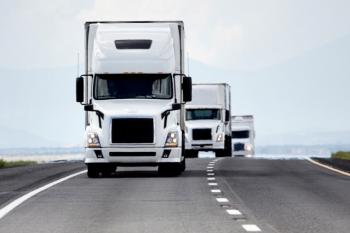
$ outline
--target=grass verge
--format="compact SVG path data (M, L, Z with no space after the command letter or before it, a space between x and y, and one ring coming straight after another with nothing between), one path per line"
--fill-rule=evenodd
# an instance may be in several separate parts
M335 153L332 153L332 159L337 159L350 160L350 152L340 151L339 151Z
M24 166L36 164L36 162L34 161L21 160L13 161L8 161L1 159L0 160L0 169L3 168L9 168L13 167Z

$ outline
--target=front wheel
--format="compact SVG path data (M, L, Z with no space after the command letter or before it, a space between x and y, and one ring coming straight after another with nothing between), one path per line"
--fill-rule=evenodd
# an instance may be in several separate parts
M164 176L177 176L181 174L183 170L182 169L184 168L183 163L165 163L163 164L159 164L158 169L158 171L159 175Z
M96 165L88 164L87 167L87 176L90 178L95 178L99 177L99 174L100 172L97 166Z

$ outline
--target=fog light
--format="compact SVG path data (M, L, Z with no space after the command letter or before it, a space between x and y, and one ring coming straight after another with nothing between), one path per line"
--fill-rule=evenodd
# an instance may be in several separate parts
M171 150L164 150L162 157L163 158L169 158L169 156L171 152Z

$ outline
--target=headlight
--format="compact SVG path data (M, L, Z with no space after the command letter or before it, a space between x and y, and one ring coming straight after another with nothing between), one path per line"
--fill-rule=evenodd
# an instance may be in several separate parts
M177 147L178 145L177 132L169 132L166 139L165 146L166 147Z
M245 150L250 151L252 150L252 145L250 143L246 143L245 146Z
M97 134L95 133L88 133L87 136L87 147L92 148L100 147L100 142Z
M222 133L218 134L217 138L217 142L222 142L224 139L224 135L225 134Z

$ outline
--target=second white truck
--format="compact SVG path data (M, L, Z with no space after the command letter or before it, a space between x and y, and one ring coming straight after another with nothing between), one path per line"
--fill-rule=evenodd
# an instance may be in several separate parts
M192 101L187 103L185 106L186 110L186 145L185 143L186 151L186 157L197 157L199 151L214 151L217 157L232 156L231 141L231 107L230 86L224 82L219 84L193 84L192 89Z

